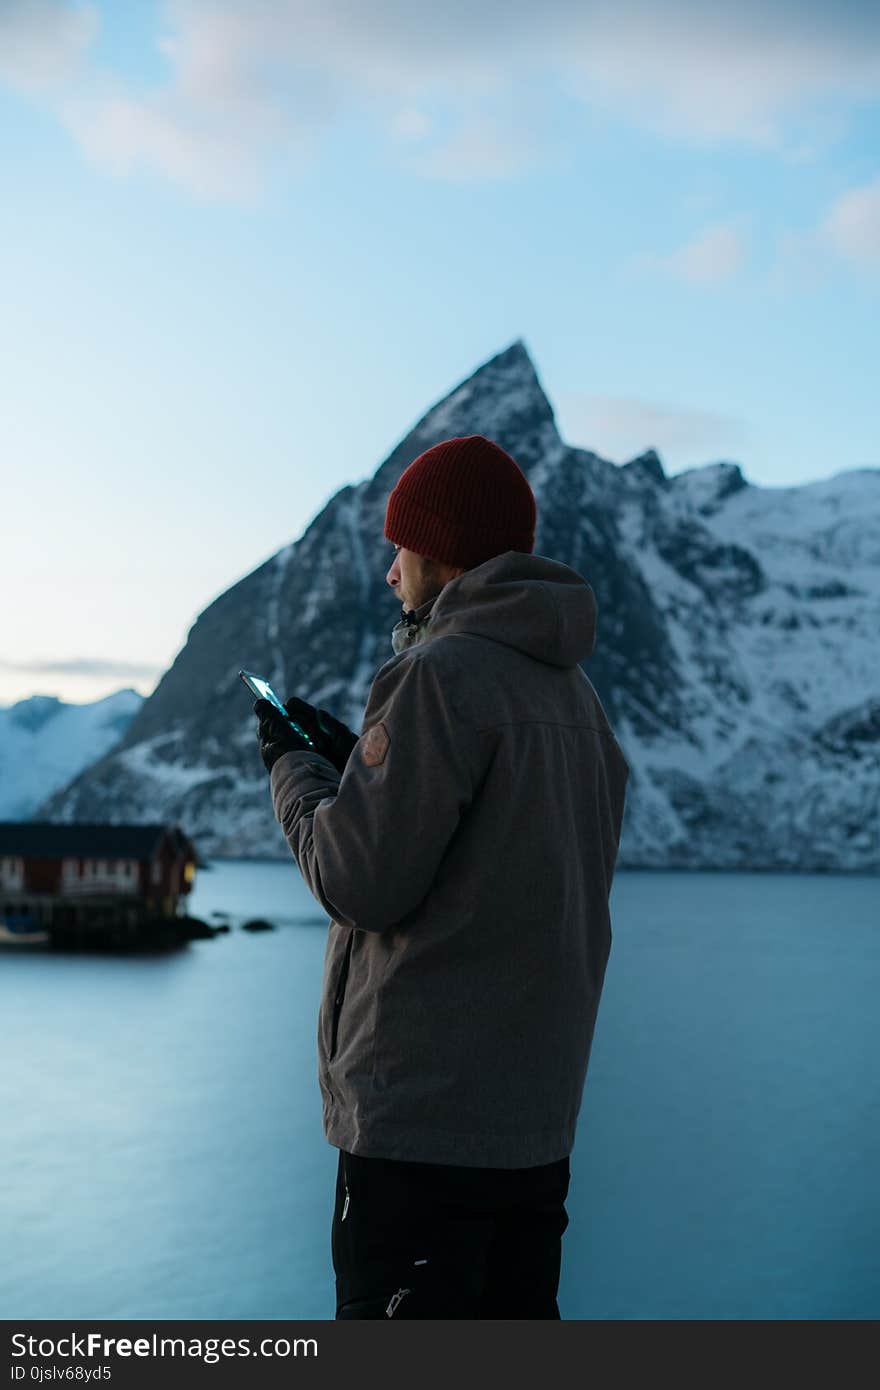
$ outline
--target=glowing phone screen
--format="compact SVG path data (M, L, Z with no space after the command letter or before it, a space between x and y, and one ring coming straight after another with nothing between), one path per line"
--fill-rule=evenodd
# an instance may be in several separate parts
M296 721L294 721L269 683L265 680L249 672L243 670L238 673L240 677L252 692L259 698L265 699L275 706L285 719L293 728L310 746L314 746L313 741Z

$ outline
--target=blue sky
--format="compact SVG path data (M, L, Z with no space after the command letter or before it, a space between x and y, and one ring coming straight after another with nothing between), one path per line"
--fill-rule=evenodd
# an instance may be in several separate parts
M448 1L441 7L404 0L134 0L129 4L0 0L0 360L3 547L0 556L0 703L40 692L87 701L128 683L147 693L177 652L198 612L222 590L299 534L336 488L367 476L428 406L514 338L526 341L566 439L619 462L655 446L668 472L734 458L752 482L778 488L880 463L876 411L880 282L880 10L876 4L691 0Z

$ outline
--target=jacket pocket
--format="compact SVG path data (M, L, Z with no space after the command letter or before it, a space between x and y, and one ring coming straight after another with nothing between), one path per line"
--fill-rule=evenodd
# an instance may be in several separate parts
M338 971L334 993L328 1060L333 1058L336 1053L339 1022L345 991L354 936L354 930L350 931L343 958Z

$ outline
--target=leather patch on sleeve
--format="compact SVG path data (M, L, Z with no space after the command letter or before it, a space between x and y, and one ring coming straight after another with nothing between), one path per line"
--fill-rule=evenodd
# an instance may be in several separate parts
M367 766L374 766L383 763L389 745L390 739L384 723L379 723L371 728L361 739L361 755L364 762Z

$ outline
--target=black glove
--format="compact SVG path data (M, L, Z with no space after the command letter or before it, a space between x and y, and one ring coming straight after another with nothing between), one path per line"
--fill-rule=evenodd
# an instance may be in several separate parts
M312 740L316 751L328 759L342 775L349 757L359 738L346 725L329 714L326 710L315 707L300 699L293 697L285 702L285 707L291 716Z
M309 742L307 738L300 737L272 703L264 699L258 699L255 703L253 709L259 720L257 735L260 746L260 754L267 772L271 772L275 762L286 752L295 751L317 751L313 742Z

